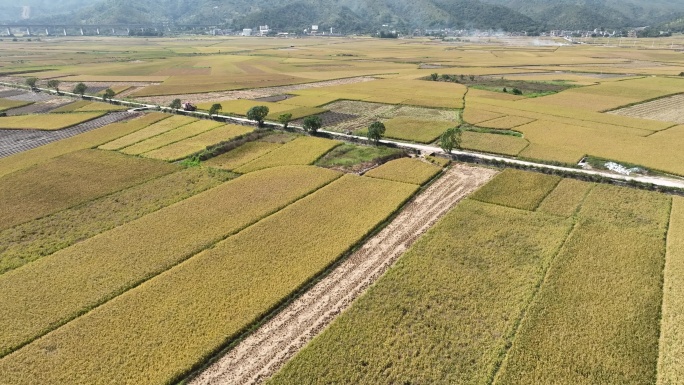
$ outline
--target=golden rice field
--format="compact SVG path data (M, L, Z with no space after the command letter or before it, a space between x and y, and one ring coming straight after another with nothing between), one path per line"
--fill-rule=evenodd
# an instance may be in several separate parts
M59 130L73 126L95 119L104 115L104 112L85 112L81 113L74 113L52 114L48 117L44 115L25 115L6 117L0 117L0 129L25 129L48 130Z
M166 117L166 115L158 113L151 113L133 120L111 124L96 130L90 131L79 135L46 145L8 157L0 159L0 178L13 172L46 162L57 157L77 151L96 147L100 145L139 130Z
M571 227L570 221L555 216L518 210L468 200L461 203L415 244L382 278L269 381L267 385L294 384L443 384L488 383L515 332L516 324L535 291L535 286L542 281L544 268L550 264Z
M92 102L75 110L75 112L82 112L103 111L123 111L128 109L128 107L99 102Z
M233 174L204 169L194 168L174 172L122 190L22 224L0 231L0 274L16 268L113 228L124 224L213 187L231 178Z
M252 172L263 169L285 165L305 165L312 164L328 152L334 148L341 144L341 142L332 140L314 137L300 137L281 146L233 170L234 171L242 174Z
M1 323L8 326L0 330L0 357L13 351L137 285L167 270L220 241L269 215L340 176L337 172L309 167L269 169L244 176L118 227L44 257L24 267L0 275L0 301L4 310L0 316ZM115 153L105 153L111 156L121 156Z
M484 202L525 210L535 210L542 202L556 187L560 182L562 178L538 173L533 173L512 169L506 169L495 177L492 181L473 194L472 199L478 200Z
M385 136L389 138L426 143L434 142L446 129L456 126L457 122L420 120L402 116L384 122L386 129Z
M226 153L210 159L204 163L205 165L222 169L233 170L241 166L265 155L281 146L279 143L259 142L249 142L233 150Z
M195 136L172 143L160 148L144 153L144 157L169 161L174 161L186 158L196 153L200 152L208 147L225 141L229 141L253 131L253 127L229 124L217 127ZM216 123L211 121L207 123Z
M199 120L142 141L124 148L118 151L127 154L134 155L138 155L178 142L188 138L196 136L223 125L221 123L209 120Z
M3 219L0 224L0 229L4 230L16 225L45 216L146 181L178 170L175 166L157 161L127 157L116 153L94 150L83 150L61 156L42 164L3 176L0 180L0 215Z
M89 105L93 103L92 102L85 100L77 100L65 105L51 111L51 113L62 113L73 112L81 108Z
M516 136L466 131L462 132L462 140L461 147L469 150L514 156L516 156L531 144L526 139Z
M684 304L684 199L676 196L673 200L672 213L670 219L667 242L667 251L664 272L662 316L662 326L660 334L659 355L657 370L658 375L656 384L661 385L673 385L684 381L684 315L682 311Z
M428 162L413 158L402 158L390 161L366 173L365 176L375 178L419 185L422 185L433 179L441 170L441 168Z
M164 115L165 118L142 129L98 147L104 150L118 150L167 132L177 128L198 121L196 119L183 116L171 115Z
M565 217L570 217L577 213L582 204L594 185L592 184L572 179L562 179L555 189L549 194L546 197L537 208L537 211Z
M22 107L31 104L31 102L27 102L11 100L0 98L0 112L3 111L14 108Z
M172 382L185 374L201 359L209 356L239 332L339 257L394 211L417 190L417 186L355 176L346 176L190 259L185 263L109 302L0 361L0 369L10 377L5 380L18 384L38 381L48 383L71 381L94 384L111 382L162 384ZM260 173L289 174L288 170L308 169L301 167L266 171ZM58 350L46 353L45 346L61 346ZM358 200L357 195L378 197L372 200ZM275 192L261 188L247 195L261 191L272 196ZM330 176L334 172L307 168ZM132 332L137 338L129 338Z

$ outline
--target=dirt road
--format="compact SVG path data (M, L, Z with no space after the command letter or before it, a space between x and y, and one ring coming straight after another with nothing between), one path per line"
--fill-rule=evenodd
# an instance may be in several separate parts
M462 199L494 176L496 172L490 169L459 165L454 166L418 196L386 227L321 281L231 350L206 370L191 381L191 385L208 384L224 384L237 385L261 383L271 376L328 325L387 270L416 240Z

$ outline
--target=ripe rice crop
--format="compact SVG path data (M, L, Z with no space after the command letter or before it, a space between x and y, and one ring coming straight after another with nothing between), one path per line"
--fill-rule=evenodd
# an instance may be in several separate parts
M666 195L598 184L589 194L580 212L577 224L551 268L534 302L527 311L511 349L501 368L496 384L538 384L647 384L656 382L656 371L662 295L662 275L665 256L665 239L671 198Z
M118 154L95 150L84 150L62 156L40 165L7 175L0 179L0 219L0 230L9 228L24 222L35 219L114 192L172 172L178 169L174 166L154 161L128 157Z
M386 129L385 137L419 142L422 143L430 143L436 140L446 129L458 125L458 123L445 121L441 122L437 121L430 121L414 119L407 117L397 117L384 122Z
M26 106L32 104L31 102L17 101L0 98L0 112L10 109L15 108Z
M183 116L172 115L166 115L166 118L149 126L101 146L98 148L105 150L117 150L161 134L193 122L198 121L195 119Z
M425 184L437 175L441 170L441 168L430 163L418 159L406 158L400 158L386 163L366 173L365 176L419 185Z
M49 112L54 113L62 113L73 112L77 110L90 104L91 104L91 102L86 100L77 100L61 107L54 109Z
M228 170L232 170L252 161L280 147L282 145L278 143L260 142L250 142L219 156L210 159L204 163L205 165Z
M137 143L131 146L121 149L120 152L133 155L138 155L197 135L222 125L221 123L209 120L200 120L169 131L146 140Z
M88 113L76 113L25 115L6 117L0 117L0 129L26 129L49 130L58 130L66 128L95 119L104 115L102 112L92 112Z
M486 110L478 109L470 107L466 107L463 114L463 118L465 122L472 124L477 124L482 122L491 120L499 118L505 115L493 112L491 112Z
M662 310L662 323L660 336L657 385L674 385L684 382L684 328L684 296L684 198L674 197L667 242L666 264L664 274L664 294Z
M563 179L553 191L545 198L537 209L539 211L551 214L565 217L569 217L575 214L583 202L585 198L594 185L593 184L580 181L573 179Z
M21 169L45 162L65 154L94 147L139 130L166 117L166 115L158 113L152 113L133 120L111 124L95 130L83 133L79 135L42 146L38 148L12 155L12 156L0 159L0 177Z
M235 138L253 131L253 127L227 124L210 130L199 135L182 140L143 154L143 156L151 158L169 161L174 161L186 158L205 149L209 146L225 141L229 141Z
M38 381L42 383L69 382L94 384L107 383L130 383L163 384L174 382L293 292L336 260L394 211L416 191L417 186L348 175L192 258L185 263L109 302L0 361L0 371L6 375L5 380L17 385ZM245 195L270 191L265 186ZM49 354L44 350L46 346L60 346ZM267 170L271 174L282 174L284 170ZM370 195L375 199L358 199Z
M517 136L496 134L465 131L462 135L462 141L461 146L466 149L477 151L500 154L514 156L516 156L529 145L529 142L523 138Z
M134 220L215 186L230 178L232 174L197 168L190 168L166 175L101 198L10 228L0 232L0 274L21 266L115 227Z
M118 111L127 110L128 107L116 105L100 102L91 102L82 107L78 108L75 112L81 112L102 111Z
M128 223L42 258L21 268L0 275L0 322L7 327L0 328L0 357L8 353L133 287L163 272L242 229L275 212L314 190L338 178L340 174L330 170L300 166L271 169L241 177Z
M526 210L535 210L549 193L560 183L561 179L560 177L511 169L506 169L495 177L492 181L473 194L472 198L480 201Z
M557 252L571 225L568 220L540 213L528 212L466 200L449 213L420 239L383 277L269 381L267 385L313 384L477 384L488 383L515 331L516 324L535 291L535 285L543 280L543 270Z
M242 166L235 169L234 171L240 173L247 173L267 168L285 165L305 165L312 164L321 157L334 148L341 144L341 142L327 139L306 136L298 138Z
M499 118L479 123L478 126L482 127L498 129L512 129L519 126L532 122L534 119L524 117L512 116L507 116Z

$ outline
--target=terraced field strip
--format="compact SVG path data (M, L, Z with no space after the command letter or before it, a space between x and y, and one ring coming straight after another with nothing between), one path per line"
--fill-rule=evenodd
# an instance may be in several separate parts
M237 168L262 156L280 147L282 144L278 143L260 142L250 142L243 145L238 148L216 157L210 159L204 163L208 166L213 167L230 170Z
M14 173L0 178L0 231L112 193L178 170L177 166L151 160L128 157L117 153L95 150L84 150L62 156L44 164Z
M662 194L598 184L588 195L578 215L577 224L548 273L533 304L529 308L508 354L495 380L494 384L596 384L635 385L655 383L658 354L658 340L661 326L660 313L663 295L662 279L665 257L665 240L672 198Z
M191 257L195 254L288 205L303 196L340 177L339 172L302 166L272 169L239 178L81 242L18 269L0 275L0 324L5 326L0 331L0 357L5 355L160 273Z
M55 114L47 117L43 114L4 117L0 117L0 129L21 129L44 130L59 130L77 125L103 116L105 112L86 112L82 113L75 113Z
M313 163L328 152L343 142L315 137L300 137L281 146L252 161L237 168L233 171L240 173L247 173L267 168L279 166L285 164L300 164L304 165Z
M213 187L235 176L235 174L200 168L190 168L175 172L121 191L56 213L51 215L0 231L0 274L16 268L84 240L184 199Z
M463 198L488 181L495 174L495 170L456 165L418 196L386 227L366 243L326 277L249 336L190 382L190 384L253 384L262 382L274 373L329 324L372 284L426 231Z
M133 133L117 139L101 146L98 148L105 150L118 150L166 132L193 122L198 119L195 119L183 116L171 115L166 115L168 117Z
M255 129L250 126L227 124L210 130L200 134L168 145L142 154L145 157L168 161L174 161L186 158L205 149L209 146L223 142L226 142L251 132ZM285 165L290 165L295 163L286 163Z
M662 313L659 352L657 385L674 385L684 383L684 198L674 197L667 242L667 249L664 282L664 293Z
M151 385L174 383L221 348L335 261L398 208L417 191L417 186L356 176L346 175L337 180L166 272L107 303L18 351L0 360L0 369L4 380L15 385L42 383L67 383L100 384L122 383ZM241 195L282 195L282 191L268 191L274 186L265 184ZM274 179L285 172L281 168L263 171ZM338 174L320 169L299 166L291 169L312 169L324 175ZM223 216L231 210L210 210ZM358 196L374 196L378 199L359 200ZM291 182L291 186L297 186L304 182L300 179ZM250 178L248 174L226 184ZM103 268L108 276L112 269ZM292 175L280 179L292 180Z
M96 130L108 125L137 117L139 115L135 113L121 112L115 112L71 127L56 131L40 130L0 130L0 158L6 157L40 147L44 145L76 136L91 131ZM83 138L84 142L79 146L79 149L91 148L92 146L87 145L89 139ZM41 149L42 154L31 157L33 159L44 157L46 152ZM96 134L90 137L105 136L105 132L100 135ZM65 145L62 150L66 150L71 145ZM95 142L96 145L102 142ZM104 130L108 132L112 130Z
M200 134L222 125L222 123L209 120L200 120L167 132L163 134L156 136L120 150L123 153L134 155L138 155L183 140Z

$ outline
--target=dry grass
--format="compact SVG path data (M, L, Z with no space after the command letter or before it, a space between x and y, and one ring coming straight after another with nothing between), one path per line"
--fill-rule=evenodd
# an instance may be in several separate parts
M253 127L247 126L233 125L229 124L215 128L203 133L168 145L145 153L142 156L169 161L174 161L186 158L205 149L209 146L222 142L231 140L235 138L253 131Z
M174 143L203 133L221 125L219 122L208 120L200 120L169 131L146 140L137 143L133 145L119 150L123 153L134 155L138 155Z
M213 172L208 169L193 168L172 173L95 200L10 228L0 232L0 274L28 263L123 224L137 219L145 215L218 185L231 177L231 173Z
M235 169L260 157L282 146L278 143L260 142L249 142L229 152L210 159L204 163L205 165L222 169L231 170Z
M527 312L498 377L497 384L561 383L566 384L646 384L655 383L662 294L662 275L665 256L665 238L671 198L665 195L598 184L589 194L579 214L577 224L551 268L534 302Z
M177 128L191 123L197 120L189 117L172 115L165 115L167 118L152 124L147 127L103 145L98 148L105 150L116 150L133 145L134 144Z
M234 171L240 173L247 173L267 168L285 165L305 165L312 164L321 157L334 148L341 144L341 142L327 139L312 137L300 137L242 166L235 169Z
M340 173L309 167L292 167L267 170L239 178L91 238L18 269L0 275L0 303L3 310L0 320L4 326L0 331L0 357L6 354L82 314L86 311L161 273L244 228L277 211L303 196L339 177ZM129 309L138 314L141 308Z
M413 184L422 185L426 183L436 176L441 170L441 168L430 163L422 161L418 159L408 158L400 158L386 163L366 173L365 176L381 179Z
M543 276L543 271L559 248L571 226L568 220L544 214L528 212L468 200L461 203L425 235L372 287L269 381L267 385L312 384L482 384L488 382L515 330L516 323Z
M26 129L49 130L58 130L66 128L95 119L104 115L102 112L86 112L84 113L45 114L15 116L9 117L0 117L0 129Z
M346 176L220 243L213 248L197 255L181 265L100 307L1 361L0 371L7 374L6 380L18 385L33 382L51 383L67 381L87 384L124 383L165 384L175 381L282 300L338 258L395 210L417 190L416 186L353 176ZM45 346L60 346L57 350L45 353ZM359 200L357 196L375 196L374 200ZM265 186L246 195L269 190ZM266 172L283 174L285 170L270 170ZM222 216L231 211L221 211Z
M663 300L659 352L657 385L674 385L684 382L684 314L682 310L684 306L684 198L676 197L674 199L667 240L667 248L666 263L664 275L664 296Z
M39 218L73 206L178 170L175 166L154 161L128 157L118 154L95 150L84 150L62 156L46 163L4 176L0 180L0 217L4 219L0 224L0 229L6 229L24 222Z
M492 181L473 194L472 198L481 201L524 210L535 210L549 193L554 190L561 180L560 177L511 169L506 169L495 177Z

